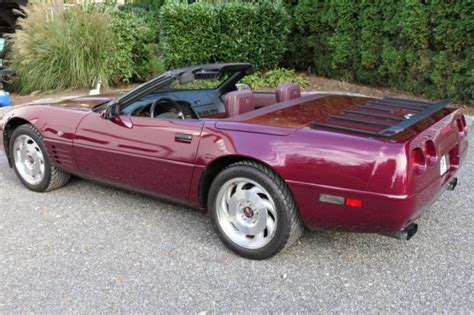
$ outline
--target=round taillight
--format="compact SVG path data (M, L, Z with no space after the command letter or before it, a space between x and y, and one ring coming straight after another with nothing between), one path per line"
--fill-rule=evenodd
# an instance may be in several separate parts
M425 143L425 150L424 150L426 161L429 166L432 166L436 164L438 156L437 158L437 156L436 147L433 141L430 140Z
M463 133L464 129L464 127L461 119L457 119L456 121L458 129L460 133Z
M456 121L457 127L461 136L461 137L466 136L468 132L466 126L467 128L467 125L466 120L464 115L463 114L460 118L456 119Z
M417 148L412 151L412 164L414 173L418 175L422 174L426 169L426 162L424 153L422 149L421 148Z

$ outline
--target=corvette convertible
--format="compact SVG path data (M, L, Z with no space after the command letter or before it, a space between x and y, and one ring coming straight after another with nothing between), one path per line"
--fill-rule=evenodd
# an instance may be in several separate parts
M253 92L243 78L255 71L251 64L232 63L193 66L169 71L126 93L73 98L14 108L4 116L0 124L3 134L2 140L9 163L24 186L35 192L45 192L67 185L71 174L162 198L208 211L218 236L232 250L242 256L253 259L269 258L294 243L306 228L383 234L401 239L410 239L417 231L416 219L446 190L455 188L457 181L456 174L465 159L468 146L466 121L461 110L447 107L449 100L429 102L390 98L377 98L324 94L301 94L299 85L286 83L276 87L275 91Z

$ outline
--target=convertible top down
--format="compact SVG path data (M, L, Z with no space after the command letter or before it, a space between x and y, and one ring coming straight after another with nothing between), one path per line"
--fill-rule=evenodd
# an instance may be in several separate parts
M448 99L433 103L403 99L358 97L326 94L311 94L302 96L298 85L290 83L282 84L273 92L254 92L240 82L245 76L254 72L254 67L245 63L201 65L169 71L125 94L83 97L14 108L0 122L4 146L10 164L23 184L31 190L41 192L58 188L66 184L72 174L208 210L217 233L226 245L242 256L254 259L268 258L295 242L306 227L344 231L377 233L408 239L417 232L416 218L446 189L454 189L457 182L455 174L464 161L468 146L466 121L460 109L447 108Z

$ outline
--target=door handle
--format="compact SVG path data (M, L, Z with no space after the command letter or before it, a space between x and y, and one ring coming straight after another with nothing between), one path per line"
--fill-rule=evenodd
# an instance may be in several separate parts
M175 141L178 142L191 143L192 141L193 136L190 134L180 133L176 133L175 136Z

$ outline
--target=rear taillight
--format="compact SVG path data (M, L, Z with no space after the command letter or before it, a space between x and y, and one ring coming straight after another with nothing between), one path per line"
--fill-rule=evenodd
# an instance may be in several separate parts
M462 120L461 119L457 119L456 121L458 129L459 132L462 133L464 132L464 128L462 122Z
M412 152L412 165L414 173L418 175L422 174L426 169L426 161L424 153L422 149L420 148L415 148Z
M457 126L459 131L462 137L463 136L467 135L467 125L466 120L464 115L461 115L461 117L457 119Z
M424 151L427 165L432 166L436 164L437 163L438 155L437 157L436 147L433 141L430 140L426 142L425 145Z
M459 144L456 144L449 152L449 162L450 166L456 168L459 166L460 158Z

